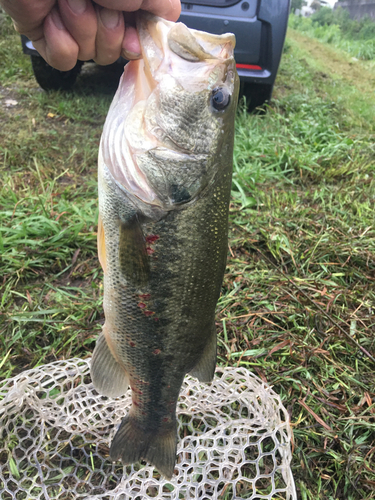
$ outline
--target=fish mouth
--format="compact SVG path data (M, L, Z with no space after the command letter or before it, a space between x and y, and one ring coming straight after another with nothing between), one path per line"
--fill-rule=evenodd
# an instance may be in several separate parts
M135 16L141 46L142 58L128 63L121 78L118 90L108 113L102 136L99 161L103 161L115 180L130 196L134 200L164 209L164 204L148 181L147 177L138 164L138 157L153 150L169 150L170 155L179 159L193 153L169 135L161 123L156 120L151 124L145 118L149 99L165 76L184 90L191 92L198 92L207 89L213 90L219 81L225 81L228 68L235 68L233 53L236 38L232 34L216 35L189 29L181 23L173 23L141 11Z
M143 11L137 14L136 22L139 35L142 57L144 64L144 75L148 81L150 87L152 90L167 72L186 90L195 91L206 88L214 88L216 84L213 71L217 66L221 67L228 61L234 62L233 57L235 42L235 36L230 33L222 35L216 35L188 28L182 23L174 23L154 16ZM221 74L215 75L222 78Z

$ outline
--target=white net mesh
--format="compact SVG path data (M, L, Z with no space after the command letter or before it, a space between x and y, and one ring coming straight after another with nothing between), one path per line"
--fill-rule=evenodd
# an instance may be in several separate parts
M89 374L89 361L75 359L53 363L27 371L0 384L0 498L21 500L50 499L68 500L83 499L89 500L200 499L297 499L290 467L291 455L291 436L288 415L279 398L266 384L245 369L218 369L212 385L201 384L195 379L186 376L177 407L179 440L175 473L170 482L161 477L153 467L142 463L129 466L113 463L108 458L109 446L118 425L131 404L130 391L122 398L113 400L100 396L93 387Z

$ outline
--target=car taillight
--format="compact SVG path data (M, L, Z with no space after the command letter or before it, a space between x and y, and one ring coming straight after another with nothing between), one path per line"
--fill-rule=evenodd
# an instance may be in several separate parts
M257 70L263 70L261 69L263 68L258 65L244 64L238 63L237 65L236 63L236 68L239 69Z

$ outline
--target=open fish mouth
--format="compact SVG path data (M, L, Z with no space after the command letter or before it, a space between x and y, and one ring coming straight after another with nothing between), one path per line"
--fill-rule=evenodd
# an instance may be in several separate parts
M175 79L185 90L196 91L206 88L215 88L215 77L222 79L221 72L227 68L222 67L224 62L233 58L233 52L235 44L235 38L233 34L215 35L195 30L191 30L181 23L174 23L143 13L137 17L137 25L141 46L144 68L142 77L147 79L151 89L167 74ZM218 73L212 72L218 65Z
M233 34L215 35L188 29L183 23L173 23L144 12L137 14L137 26L143 59L129 62L126 66L117 93L109 111L102 138L101 149L102 160L117 183L135 200L163 209L169 210L173 202L155 189L155 183L149 181L144 160L145 155L152 154L162 156L167 154L170 161L174 159L181 164L187 165L189 158L194 163L204 161L204 156L212 154L209 143L190 138L188 132L184 136L181 132L184 126L174 115L175 108L179 107L187 95L195 95L205 93L205 100L200 100L200 107L210 107L211 93L224 84L230 94L233 90L235 77L235 65L233 57L235 38Z

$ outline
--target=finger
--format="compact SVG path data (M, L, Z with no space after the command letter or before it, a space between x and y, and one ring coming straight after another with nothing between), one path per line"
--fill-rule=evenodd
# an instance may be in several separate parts
M31 2L30 0L20 0L16 1L12 0L0 0L0 4L13 20L15 29L20 33L24 34L31 40L37 40L43 37L43 23L46 17L53 7L55 3L55 0L35 0Z
M177 21L180 15L181 11L181 5L180 0L143 0L142 4L140 8L148 11L156 15L168 20L173 21Z
M96 0L95 3L102 6L113 10L117 10L125 12L132 12L136 11L140 9L142 4L142 0Z
M101 65L107 65L113 63L120 57L125 26L124 19L122 12L109 9L103 8L97 6L97 12L98 26L96 38L96 49L95 62Z
M111 9L127 12L134 12L140 9L146 10L156 15L172 21L176 21L180 14L181 8L180 0L96 0L96 3Z
M126 59L139 59L141 56L141 49L139 40L137 32L134 26L126 24L125 30L125 34L122 43L122 50L121 55Z
M64 24L71 35L79 46L78 59L83 60L89 60L94 58L96 54L96 48L95 44L97 29L97 16L93 5L90 0L58 0L59 10Z
M68 71L74 67L77 61L77 59L79 48L77 44L65 27L57 9L55 7L46 18L44 24L44 36L38 40L32 42L41 56L45 59L48 64L61 71Z

